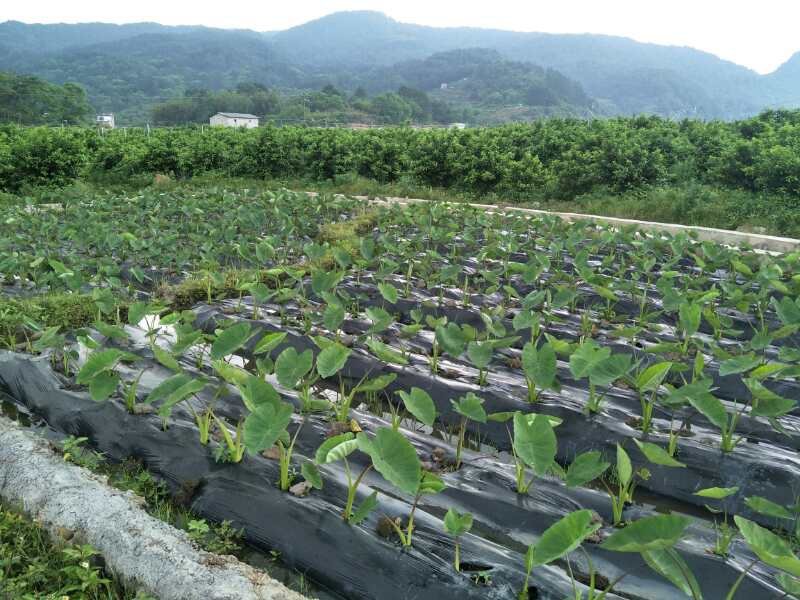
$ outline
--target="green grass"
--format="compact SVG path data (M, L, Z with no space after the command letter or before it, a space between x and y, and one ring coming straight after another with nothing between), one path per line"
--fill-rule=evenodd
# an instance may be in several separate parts
M10 507L0 504L0 598L18 600L61 600L65 598L89 600L143 600L153 598L130 590L103 569L101 560L91 546L66 542L58 544L52 542L47 532L38 525Z

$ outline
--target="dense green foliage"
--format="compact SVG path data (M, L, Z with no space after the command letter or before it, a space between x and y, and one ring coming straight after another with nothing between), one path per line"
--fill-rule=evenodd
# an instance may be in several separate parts
M119 123L142 124L148 117L151 106L199 89L218 90L233 89L242 82L254 82L276 89L318 90L331 83L351 94L360 86L375 95L404 86L430 91L444 83L453 84L449 101L468 100L472 92L480 92L479 105L507 102L568 105L574 115L590 106L593 113L606 115L652 113L673 117L740 118L752 115L768 106L797 106L800 93L796 58L771 75L762 75L694 49L643 44L629 39L594 35L550 35L478 29L425 27L397 22L377 12L338 13L282 32L229 31L200 27L167 27L154 24L113 25L109 24L33 25L11 22L0 24L0 68L34 74L56 83L75 81L86 88L96 111L116 111ZM533 118L543 110L524 112L496 112L487 122ZM483 47L499 54L466 50ZM471 82L460 82L460 77L470 77ZM584 93L593 99L586 103Z
M80 86L72 83L66 83L62 86L52 84L36 77L0 72L0 122L12 122L26 125L43 124L78 124L84 122L91 111L85 92Z
M392 128L363 131L288 127L263 127L256 130L163 129L149 134L117 131L103 135L80 129L53 130L6 127L0 133L0 190L17 191L26 186L59 186L82 177L124 181L136 175L162 173L184 178L210 173L265 179L296 178L322 182L353 174L385 183L403 181L468 193L473 197L493 196L511 200L572 200L587 194L640 194L653 189L699 184L771 197L760 201L757 196L749 204L760 205L764 212L779 211L783 231L796 231L800 178L800 112L767 112L756 118L730 124L693 121L674 122L654 117L600 121L554 120L495 128L456 130L420 130Z
M276 124L297 123L320 125L355 123L401 124L410 122L421 123L449 123L464 116L464 111L460 112L441 100L432 100L425 92L403 86L396 92L382 93L369 99L361 87L351 95L346 94L332 85L327 85L320 90L288 95L282 95L259 84L243 83L231 91L212 92L207 90L188 90L184 96L155 105L152 111L153 122L157 125L175 125L207 123L210 116L218 112L238 112L254 114Z
M84 598L88 600L145 600L150 597L125 590L120 583L112 580L98 565L97 551L87 545L69 544L59 547L52 543L47 532L43 528L0 504L0 597L24 600L43 599Z

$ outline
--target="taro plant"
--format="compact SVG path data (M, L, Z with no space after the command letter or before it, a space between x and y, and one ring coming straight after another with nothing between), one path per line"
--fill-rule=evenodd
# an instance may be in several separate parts
M484 400L470 391L466 395L456 400L451 400L452 409L461 417L458 425L456 454L455 461L455 469L459 469L461 465L461 457L465 442L466 429L469 421L473 421L477 423L487 423L487 414L483 406Z
M390 428L379 428L372 439L362 431L357 436L358 449L370 456L375 469L388 481L401 491L413 496L411 511L407 523L403 526L393 519L388 520L404 547L408 547L412 544L414 528L414 515L420 498L426 494L438 493L446 487L440 477L423 470L415 449L401 433Z
M592 511L584 509L572 512L560 519L545 530L535 544L529 546L525 556L525 569L526 573L523 587L518 596L518 600L526 600L530 599L529 586L530 575L535 567L547 565L568 555L577 549L587 537L593 534L602 526L602 522L594 518ZM580 594L575 590L577 599L581 598ZM594 571L590 576L594 580ZM598 597L600 600L605 594ZM606 591L610 591L611 585Z
M560 389L557 379L557 362L555 348L548 342L538 348L534 342L527 342L524 347L522 353L522 365L528 390L528 402L537 402L540 391L547 389L556 391Z
M97 402L105 401L116 392L122 380L116 369L120 362L136 362L141 358L136 355L114 348L93 351L77 374L76 381L79 385L88 385L91 398Z
M740 488L737 486L726 488L714 487L701 489L694 493L696 496L720 501L721 506L720 510L705 504L706 509L715 514L723 513L723 517L722 522L714 522L716 536L713 551L717 556L726 557L729 553L729 547L736 535L736 531L729 522L728 517L727 498L737 493Z
M345 522L356 525L363 521L377 506L377 492L372 492L362 503L358 508L354 510L354 504L358 488L362 480L373 467L372 462L368 462L354 478L348 458L360 445L352 432L346 432L327 439L316 451L314 465L319 466L326 465L340 460L343 462L347 483L348 494L342 517Z
M251 396L249 401L255 404L244 421L242 431L243 446L250 454L257 454L272 447L277 445L279 460L279 486L282 491L288 491L292 480L290 470L294 446L301 429L302 423L296 430L294 436L290 436L287 429L292 420L293 408L291 404L282 401L278 395L266 382L258 383L259 393Z
M550 416L540 414L515 412L513 418L513 429L514 427L512 450L515 463L517 494L527 494L536 476L542 477L555 467L555 458L557 450L557 439ZM526 477L526 468L534 470L534 476L528 481Z
M638 471L634 472L630 457L621 445L617 444L616 449L616 467L615 471L617 487L617 491L613 491L608 485L604 483L612 502L613 524L620 525L623 521L623 512L626 505L633 502L633 498L634 492L638 479L647 480L650 476L650 472L645 468L640 468Z
M627 354L612 354L611 349L606 347L602 347L592 340L585 340L570 356L569 366L572 374L576 379L589 378L589 397L586 408L590 412L599 412L605 393L598 395L596 388L609 386L619 379L625 376L631 367L632 357Z
M642 414L641 419L641 429L644 434L651 432L654 409L657 403L659 388L672 367L673 363L664 361L653 364L649 366L640 372L634 377L630 378L630 382L637 392L640 400Z
M469 532L473 524L473 515L469 513L460 513L451 507L444 516L443 525L445 531L454 538L454 567L455 571L460 572L460 537Z
M407 411L419 421L428 427L433 427L435 421L437 417L437 411L434 402L428 393L418 387L414 387L409 391L397 391ZM397 429L398 427L393 423L393 428Z

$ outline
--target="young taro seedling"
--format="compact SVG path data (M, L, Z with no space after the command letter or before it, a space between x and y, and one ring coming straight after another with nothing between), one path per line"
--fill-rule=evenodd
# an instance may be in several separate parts
M461 457L465 440L466 428L468 421L472 421L485 424L487 421L487 414L483 406L484 400L480 398L470 391L466 395L456 400L451 400L453 410L461 416L461 418L458 429L458 437L455 461L455 468L459 469L461 465Z
M347 481L348 494L342 517L345 522L356 525L365 519L377 505L377 492L374 492L364 500L358 509L354 510L354 504L358 487L365 476L373 467L371 460L367 463L354 479L347 457L359 448L355 435L351 431L328 438L316 451L314 463L314 468L341 460L344 464Z
M586 538L596 532L603 524L594 518L592 511L584 509L572 512L565 516L545 530L537 542L529 547L525 557L525 564L526 574L523 587L518 596L518 600L529 600L529 582L532 570L536 567L546 565L566 556L578 548ZM576 599L580 600L581 596L576 591Z
M258 393L251 396L249 401L254 404L254 408L245 419L242 433L244 446L249 453L255 455L275 445L278 449L279 455L279 467L280 475L279 486L282 491L288 491L291 484L290 466L295 443L301 427L298 427L293 437L290 438L287 428L292 419L293 409L292 405L282 401L276 391L264 381L258 384Z
M727 557L729 553L729 548L731 543L736 536L736 530L729 524L728 517L727 503L726 499L738 492L739 488L735 486L736 487L724 488L715 487L702 489L693 494L697 496L714 500L719 500L722 507L721 509L716 509L706 504L706 509L715 514L723 513L723 520L719 524L715 519L715 530L716 534L715 545L713 549L714 554L723 557Z
M600 412L602 401L605 394L598 396L596 386L606 387L627 374L631 367L632 357L627 354L612 354L611 349L606 347L602 347L590 339L585 341L571 354L569 364L571 373L576 379L589 378L589 397L586 409L590 412Z
M611 499L612 504L613 522L614 526L619 525L623 522L623 512L626 504L633 502L633 495L638 478L645 480L649 479L651 473L645 468L641 468L636 472L634 472L630 458L625 450L617 443L616 450L616 468L617 490L615 493L607 484L604 483Z
M515 462L516 474L516 486L518 494L527 494L536 476L541 477L554 468L557 449L557 441L551 417L541 414L524 414L520 412L515 412L513 418L513 425L514 429L512 449ZM526 467L532 468L535 475L530 480L526 480Z
M546 343L539 347L533 342L527 342L524 347L522 353L522 365L528 390L528 402L537 402L541 390L547 389L557 391L561 388L556 378L557 372L557 362L555 349L550 343Z
M411 546L414 528L414 515L421 495L437 493L443 490L445 486L442 480L432 473L423 470L415 449L401 433L390 428L379 428L372 439L362 432L357 435L358 449L370 456L375 469L388 481L402 491L414 497L410 514L405 528L392 519L388 520L405 548Z
M469 513L460 513L451 507L447 512L444 518L443 523L444 530L449 534L454 537L454 568L458 573L460 570L460 537L469 532L473 524L473 516Z

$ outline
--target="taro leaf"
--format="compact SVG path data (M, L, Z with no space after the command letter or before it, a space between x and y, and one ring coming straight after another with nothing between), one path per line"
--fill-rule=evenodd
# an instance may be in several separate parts
M791 300L793 299L786 297L782 298L780 302L775 298L773 297L771 301L772 305L775 310L778 317L786 325L793 325L800 324L800 302Z
M698 304L683 303L679 308L679 317L680 327L688 338L698 332L702 315L702 307Z
M243 347L248 340L252 337L251 326L245 322L239 322L224 330L217 336L212 345L210 354L212 359L216 360L232 354Z
M616 463L617 477L623 485L627 485L631 480L633 473L632 465L629 457L627 453L620 444L616 444Z
M355 435L349 431L326 439L318 448L315 455L315 462L318 464L326 464L350 454L355 448L350 449L349 445L344 447L345 453L337 452L335 459L329 457L333 449L349 442L355 442Z
M579 547L585 538L599 529L602 523L593 521L593 512L585 509L572 512L567 515L546 529L535 545L533 551L532 562L533 566L545 565L565 556Z
M728 428L728 416L724 406L720 400L710 394L698 394L688 396L688 400L691 405L708 419L715 425L722 430Z
M651 365L638 375L636 379L636 388L641 392L654 391L658 389L669 371L673 367L673 362L660 362L655 364Z
M319 295L323 292L327 292L336 286L342 278L343 274L339 272L331 271L317 271L312 274L312 280L311 280L313 292Z
M282 436L291 420L293 408L290 404L282 402L277 406L268 403L260 405L244 420L243 437L245 448L252 454L257 454L262 451L273 446L278 439Z
M250 375L247 380L246 384L238 386L245 406L252 412L262 405L267 404L271 404L276 407L282 402L280 396L273 386L262 378L256 376Z
M250 376L250 374L245 370L239 367L232 365L221 360L216 360L211 363L215 372L227 382L237 386L246 384Z
M470 360L475 367L481 370L486 369L490 363L494 347L490 342L482 342L470 341L467 346L467 354Z
M696 496L720 500L732 495L738 492L739 488L738 486L725 488L715 487L702 489L694 493Z
M530 310L522 310L516 314L512 322L512 325L515 331L519 331L525 329L534 327L538 323L539 319L537 315Z
M179 373L164 380L160 383L150 392L145 401L148 404L164 399L177 389L190 382L193 378L189 375L184 373Z
M378 376L358 384L354 389L355 392L370 393L379 392L384 389L396 379L397 379L397 373L386 373L386 374Z
M119 375L112 371L102 371L93 377L89 383L89 392L92 399L97 402L104 401L115 392L120 381Z
M655 549L640 553L649 567L669 581L685 594L695 600L702 600L703 596L697 581L691 570L679 553L672 548L666 549Z
M275 374L280 384L285 387L290 389L294 388L303 377L311 370L313 363L313 352L309 349L299 354L294 347L288 347L279 355L275 362Z
M371 338L366 341L366 345L378 359L384 362L401 365L408 365L408 359L400 352L392 348L386 344L375 339Z
M301 468L301 472L305 480L314 488L319 489L323 489L323 481L318 468L313 462L304 462Z
M273 246L265 241L256 244L255 250L257 259L262 263L266 263L275 256L275 250Z
M788 542L770 531L743 517L736 515L734 520L749 547L764 563L786 572L796 577L800 577L800 561L794 554Z
M541 348L537 348L534 343L529 342L524 346L522 354L522 364L526 377L533 381L539 388L552 389L556 386L557 362L556 353L552 345L548 343L543 345Z
M332 304L328 304L323 313L323 324L328 331L335 332L338 330L345 317L345 309L340 303L333 303Z
M464 332L461 327L454 323L449 323L445 326L438 326L435 333L437 341L447 353L456 358L463 353L466 342L466 338Z
M106 338L111 339L124 340L128 338L127 332L120 326L107 324L101 321L96 321L92 326Z
M207 382L201 379L192 379L169 393L164 400L160 407L158 412L161 417L166 419L171 413L173 407L190 396L198 393L204 389Z
M353 525L357 525L363 521L378 505L377 498L377 492L373 491L361 504L354 512L348 522Z
M691 518L679 515L656 515L658 516L647 517L634 521L622 529L615 532L602 543L600 547L607 550L623 552L645 552L653 550L663 550L671 547L680 540L686 527L690 524Z
M784 398L776 394L767 388L757 380L748 378L744 380L752 395L754 400L751 415L773 418L781 416L794 409L796 405L796 401L791 399Z
M76 383L83 385L88 383L99 374L112 369L122 360L134 356L120 350L114 348L93 352L89 356L79 372L76 379Z
M722 376L746 372L758 366L762 362L762 358L753 353L749 353L726 360L721 363L719 369L719 375Z
M793 578L785 573L781 573L776 576L776 579L783 590L792 597L800 598L800 580Z
M631 369L632 357L627 354L619 353L613 355L602 361L594 367L589 376L591 383L598 386L608 386L625 375Z
M445 482L437 475L428 471L422 471L422 479L419 486L418 494L434 494L439 493L445 489Z
M135 326L139 324L144 317L151 313L149 304L144 302L136 302L129 305L127 315L128 319L128 323Z
M365 313L372 322L372 325L369 330L370 333L377 333L385 330L390 326L393 321L393 317L387 311L380 307L373 306L365 309Z
M171 353L154 344L152 347L153 354L156 359L161 365L174 372L177 373L182 370L177 360L173 357Z
M390 428L380 428L372 441L365 433L361 432L357 435L358 448L371 457L375 469L387 480L403 492L414 495L419 489L422 476L421 464L414 448L408 440L400 433Z
M258 355L270 352L283 342L287 335L287 332L276 332L272 333L269 333L260 338L253 349L253 354Z
M672 467L685 467L686 465L673 458L666 450L655 444L647 442L642 442L638 440L634 439L634 441L649 462L658 465Z
M322 378L327 378L332 376L341 370L345 364L352 351L348 348L338 343L333 343L321 351L317 358L317 371Z
M360 383L354 389L355 392L368 393L373 393L378 392L384 389L389 385L397 378L397 374L393 373L387 373Z
M517 456L539 476L545 475L554 462L557 449L557 440L552 425L546 415L537 415L532 421L520 412L516 412L514 416L514 450Z
M362 237L360 243L360 251L361 255L366 261L370 261L374 259L375 253L375 244L374 240L370 237Z
M685 404L689 402L690 398L705 397L713 397L710 390L713 383L712 379L702 379L672 390L664 400L664 403L671 406L677 406Z
M611 464L603 460L602 453L598 451L590 451L578 455L568 468L566 476L566 483L568 487L575 487L580 486L601 476L608 468Z
M592 340L588 340L580 345L570 357L569 365L572 375L577 379L581 379L589 376L599 364L611 356L611 349L606 347L602 347Z
M443 525L446 532L457 538L466 533L469 532L473 524L473 515L469 513L460 513L451 507L444 516Z
M767 499L759 496L753 496L746 498L745 503L753 510L761 514L772 517L783 519L792 519L795 517L787 508Z
M407 410L417 419L429 427L432 427L436 417L436 408L429 394L420 388L414 387L409 392L401 391L396 392L401 398Z
M385 300L391 304L397 303L398 299L398 293L397 288L390 284L385 282L380 282L377 286L379 291L381 295Z
M348 251L341 247L336 246L332 248L332 253L335 260L341 269L345 269L352 263L352 259Z
M471 392L467 392L469 393L455 401L450 400L454 411L466 418L478 422L483 423L487 423L487 415L483 406L484 400Z

